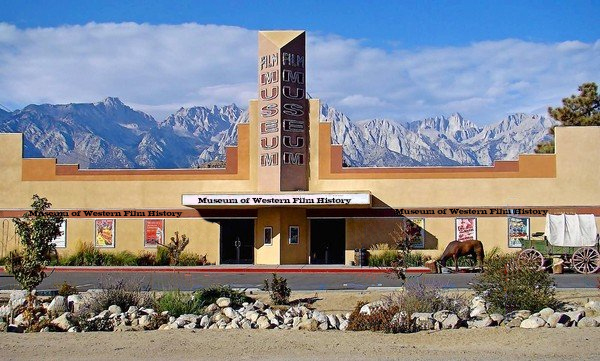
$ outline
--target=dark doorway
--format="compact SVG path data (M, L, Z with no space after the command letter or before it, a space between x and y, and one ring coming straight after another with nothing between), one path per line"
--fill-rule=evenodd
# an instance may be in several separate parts
M254 253L254 219L225 219L217 221L220 225L220 262L223 264L252 264Z
M311 232L311 264L345 264L345 219L313 219L310 226Z

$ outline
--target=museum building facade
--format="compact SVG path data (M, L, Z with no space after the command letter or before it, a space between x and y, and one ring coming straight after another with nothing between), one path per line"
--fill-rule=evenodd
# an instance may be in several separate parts
M306 89L305 33L301 31L259 31L258 78L258 99L249 103L249 123L238 124L238 145L226 148L226 168L186 169L104 169L79 169L78 165L57 164L55 159L24 159L22 134L0 134L0 168L3 178L0 188L0 258L18 244L11 218L21 216L28 210L33 193L48 198L53 205L52 210L66 216L64 235L56 242L60 253L74 252L82 242L111 251L153 251L158 243L167 241L176 231L189 237L188 251L206 255L210 263L293 264L351 264L354 259L354 250L408 238L416 249L432 256L438 255L451 240L475 238L481 240L486 248L498 247L504 251L520 249L521 241L544 229L546 213L583 213L595 215L597 225L600 214L600 127L559 127L555 129L556 154L521 155L516 161L496 161L493 166L372 168L346 167L342 166L342 145L331 145L331 124L320 120L320 100L308 99Z

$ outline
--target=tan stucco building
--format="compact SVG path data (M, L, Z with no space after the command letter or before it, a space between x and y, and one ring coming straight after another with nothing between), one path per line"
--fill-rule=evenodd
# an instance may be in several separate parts
M521 155L517 161L499 161L489 167L349 168L342 167L342 147L331 143L331 124L319 121L319 100L307 99L305 84L304 32L260 32L259 37L259 99L249 101L250 123L238 125L238 146L227 148L225 169L130 170L86 170L74 165L60 165L53 159L24 159L22 134L0 134L0 169L2 176L0 187L0 257L15 245L16 239L10 218L22 215L29 205L33 194L48 197L54 209L67 215L64 252L74 251L80 242L88 242L110 250L151 251L156 238L168 239L177 231L192 239L186 250L205 255L211 263L293 264L326 263L349 264L354 258L354 249L378 243L392 243L402 235L407 224L419 226L416 247L433 256L440 254L447 243L457 238L477 237L487 249L497 246L503 250L516 246L514 230L509 231L509 222L522 220L521 237L544 229L546 213L592 213L600 217L600 127L556 127L556 155ZM101 232L103 227L110 228L108 233Z

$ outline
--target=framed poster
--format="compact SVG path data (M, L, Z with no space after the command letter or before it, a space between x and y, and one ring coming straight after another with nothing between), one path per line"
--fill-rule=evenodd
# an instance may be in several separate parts
M299 242L299 226L289 226L289 244L298 244Z
M273 228L269 226L265 227L264 228L264 245L269 246L273 245L272 244L272 234Z
M524 218L514 217L508 216L508 248L520 248L524 245L522 241L530 239L530 218Z
M52 242L55 246L57 248L66 248L66 220L63 220L60 227L61 235L55 238Z
M165 224L165 219L144 219L144 247L157 247L158 244L164 244Z
M95 222L95 234L94 232L95 247L104 248L115 248L115 219L96 219Z
M477 239L477 218L455 218L455 235L456 235L455 239L459 241L471 240L472 239Z
M424 227L425 223L425 218L408 218L405 222L405 226L406 232L410 240L412 248L423 249L425 245L425 231Z

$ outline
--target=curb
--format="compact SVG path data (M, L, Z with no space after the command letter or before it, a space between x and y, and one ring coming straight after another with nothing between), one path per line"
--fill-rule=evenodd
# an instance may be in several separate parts
M346 274L363 273L384 274L389 273L388 268L368 267L340 267L336 268L320 267L308 267L304 266L294 267L226 267L217 266L182 267L146 266L102 266L94 267L58 266L56 267L47 267L45 272L123 272L184 273L278 273L331 274ZM406 270L406 273L416 274L427 273L431 273L430 269L425 267L413 267ZM5 273L3 269L0 274Z

